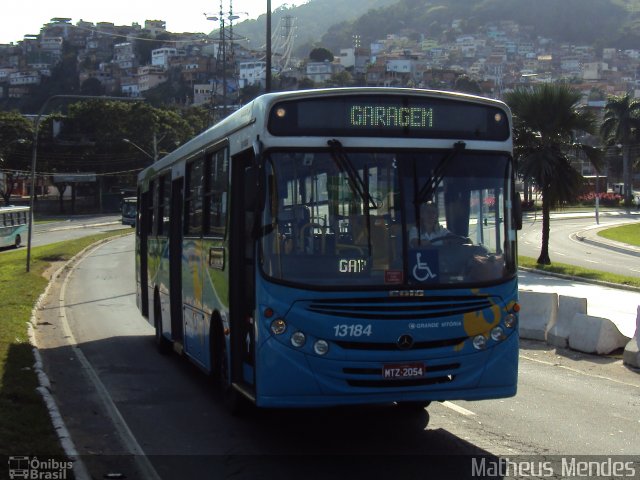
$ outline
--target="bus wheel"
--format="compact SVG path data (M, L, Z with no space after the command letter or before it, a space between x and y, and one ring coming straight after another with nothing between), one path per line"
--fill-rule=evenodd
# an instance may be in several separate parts
M15 248L16 248L20 247L21 243L21 237L20 235L16 235L14 244Z
M242 415L247 409L249 403L247 399L235 389L231 386L229 358L227 344L220 328L216 333L215 346L217 347L215 350L214 376L222 395L223 402L226 408L232 415L237 416Z
M164 355L170 353L172 346L170 341L165 338L162 334L161 319L161 310L160 301L158 296L156 293L154 303L154 315L155 337L155 341L156 347L159 352Z

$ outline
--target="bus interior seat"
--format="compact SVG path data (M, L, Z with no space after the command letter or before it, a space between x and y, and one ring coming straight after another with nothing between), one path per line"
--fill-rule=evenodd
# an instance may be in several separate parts
M282 236L282 242L292 242L292 249L291 253L304 251L304 247L300 242L303 231L303 227L309 223L310 215L308 207L304 205L293 205L286 206L279 211L277 221L279 234ZM286 251L281 248L281 252Z

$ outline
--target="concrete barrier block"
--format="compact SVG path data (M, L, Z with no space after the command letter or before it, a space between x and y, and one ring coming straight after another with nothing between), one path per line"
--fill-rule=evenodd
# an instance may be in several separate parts
M629 340L629 338L621 334L615 324L609 319L581 314L577 313L571 323L569 339L569 348L587 353L603 354L607 354L625 346Z
M521 308L519 316L519 336L523 338L545 341L548 328L555 324L558 311L558 295L555 293L549 293L525 291L519 291L519 301Z
M623 355L623 363L635 368L640 368L640 304L637 308L636 328L634 336L627 344L625 347Z
M558 296L558 312L556 322L548 329L546 339L549 344L557 347L566 348L568 344L571 326L572 321L577 313L583 314L587 314L587 299L562 295Z

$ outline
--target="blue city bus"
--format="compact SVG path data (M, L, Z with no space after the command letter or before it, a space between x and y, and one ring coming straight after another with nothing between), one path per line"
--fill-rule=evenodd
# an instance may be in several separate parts
M6 207L0 207L0 247L6 247L11 246L18 248L22 243L23 238L27 232L30 212L30 208L26 206L10 206Z
M122 199L121 206L121 221L123 225L128 225L135 228L135 224L137 215L137 197L126 197Z
M502 398L516 394L518 355L518 303L516 231L521 227L520 197L516 194L510 111L503 102L464 94L412 89L378 88L345 88L263 94L140 173L138 180L138 220L136 224L137 304L156 332L155 341L161 352L175 351L186 356L220 383L230 407L237 408L248 400L259 407L315 407L381 403L421 409L432 401ZM429 240L422 218L425 203L437 214L438 236Z

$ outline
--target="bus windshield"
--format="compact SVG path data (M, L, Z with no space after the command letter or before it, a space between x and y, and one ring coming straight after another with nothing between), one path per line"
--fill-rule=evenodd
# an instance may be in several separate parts
M515 275L515 234L506 209L512 202L511 181L511 160L509 155L456 150L386 151L346 150L333 146L327 151L271 151L266 158L267 189L261 240L261 265L264 273L273 280L306 287L362 286L367 287L402 286L458 286L467 283L498 282Z

